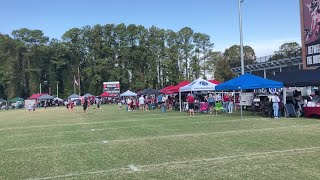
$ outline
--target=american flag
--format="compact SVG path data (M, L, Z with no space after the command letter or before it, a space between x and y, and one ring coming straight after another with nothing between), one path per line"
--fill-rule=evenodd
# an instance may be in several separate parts
M79 84L76 79L74 75L74 84L78 86Z

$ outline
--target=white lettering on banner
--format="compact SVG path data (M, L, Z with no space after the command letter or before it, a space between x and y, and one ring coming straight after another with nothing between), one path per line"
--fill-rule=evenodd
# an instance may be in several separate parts
M308 55L310 55L320 53L320 44L316 44L318 45L308 46Z
M320 55L317 55L313 56L313 64L317 64L320 63Z
M307 65L311 65L320 64L320 44L315 44L317 45L308 46L307 48L307 52L306 63Z
M313 64L312 60L312 56L308 56L310 57L307 57L307 65L309 65Z

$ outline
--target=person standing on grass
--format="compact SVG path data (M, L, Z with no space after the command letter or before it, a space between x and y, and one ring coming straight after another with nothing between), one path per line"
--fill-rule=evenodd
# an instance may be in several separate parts
M97 108L100 109L100 104L101 102L99 98L97 98L95 99Z
M278 93L275 93L274 97L273 95L272 97L272 101L274 114L274 118L278 119L276 118L278 118L279 106L280 99L278 95Z
M150 105L149 99L151 99L147 96L145 96L145 110L148 111L149 109L149 103Z
M122 102L119 98L118 100L118 109L119 111L122 110Z
M136 99L134 98L132 98L131 107L132 105L132 111L135 111L136 109Z
M189 114L190 117L195 115L194 112L194 105L195 99L192 94L188 94L187 99L188 104Z
M29 104L28 107L28 111L31 112L32 108L32 104Z
M139 106L141 111L143 111L145 108L145 99L142 94L141 97L139 99Z
M209 98L208 96L207 100L209 104L210 109L210 113L211 115L214 111L215 104L215 100L212 94L209 94Z
M36 104L33 104L33 113L36 109Z
M73 111L74 107L74 105L72 101L69 101L69 110L72 111Z
M233 111L233 103L234 105L233 99L234 101L232 94L228 94L229 98L228 107L228 113L232 113Z
M131 106L132 102L131 98L128 98L127 101L127 107L128 111L131 111L132 106L131 108L132 104Z
M162 103L163 97L161 93L157 98L158 108L160 108L160 107L163 102Z
M84 114L85 114L88 107L88 103L89 99L88 101L87 97L85 97L83 103L83 108Z
M230 99L229 95L226 93L225 95L224 93L223 100L223 108L226 114L227 113L229 112L228 107Z

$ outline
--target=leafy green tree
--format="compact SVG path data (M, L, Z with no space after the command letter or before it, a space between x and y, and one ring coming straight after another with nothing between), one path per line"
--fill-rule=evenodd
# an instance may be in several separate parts
M210 52L212 49L214 44L210 42L210 36L206 34L200 33L194 33L193 38L194 39L193 41L195 45L195 48L196 58L193 58L198 62L194 64L196 70L193 72L196 72L196 74L195 78L201 77L200 76L201 73L203 77L206 78L206 61ZM202 68L202 73L201 71Z
M223 82L231 79L235 77L235 75L231 70L230 65L227 59L223 54L222 52L210 52L208 58L208 63L207 61L209 73L210 72L211 72L213 77L217 80Z
M235 67L239 67L241 64L240 46L238 45L234 45L225 50L224 55L229 63L231 68ZM244 46L243 48L244 54L244 63L247 64L252 64L256 59L255 53L252 47L248 46Z
M39 86L40 83L43 84L44 91L49 92L49 85L45 82L48 82L48 70L50 62L49 48L48 47L49 38L45 36L41 30L30 30L25 28L21 28L23 29L16 30L12 32L13 37L19 42L24 44L27 48L27 51L23 55L24 61L23 59L23 64L24 70L22 73L22 77L25 77L26 80L24 85L28 89L30 93L35 93L40 91Z
M189 27L185 27L178 31L178 32L180 47L181 58L179 63L180 65L180 69L184 68L185 69L184 73L187 80L191 80L190 75L189 67L190 61L192 57L192 51L194 47L193 40L193 30Z
M166 35L166 43L167 47L166 50L166 60L164 63L166 67L167 80L166 85L175 84L176 84L184 79L182 71L179 68L179 61L180 53L179 49L180 47L179 38L177 33L171 30L167 30Z
M280 46L278 51L275 51L274 55L270 58L270 60L274 60L281 59L289 57L301 56L302 52L302 49L300 45L296 42L287 42L289 43L285 43Z
M74 77L81 82L81 86L77 87L77 92L83 94L87 92L101 94L101 85L103 81L120 81L122 90L130 89L138 90L150 87L158 89L170 84L175 84L184 79L192 80L206 74L206 70L210 71L215 66L210 64L213 44L208 35L200 33L194 33L192 29L188 27L183 28L177 32L163 29L153 26L148 29L140 25L111 24L101 25L97 24L93 26L86 26L79 28L71 28L64 33L61 40L50 39L40 30L32 30L24 28L13 31L12 36L0 34L0 83L0 96L7 98L18 96L27 97L33 93L39 92L39 84L42 85L42 92L57 94L56 85L59 84L59 97L66 97L74 92Z

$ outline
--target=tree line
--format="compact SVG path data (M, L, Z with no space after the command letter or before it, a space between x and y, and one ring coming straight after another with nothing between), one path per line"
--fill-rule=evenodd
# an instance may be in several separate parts
M122 89L130 89L137 90L149 87L158 89L170 84L174 84L184 79L191 80L198 77L204 76L208 68L206 61L214 45L210 40L210 36L206 34L195 32L189 27L183 28L176 32L172 30L166 30L154 26L147 28L140 25L111 24L101 25L98 24L92 27L88 26L80 28L73 28L65 32L60 40L56 39L50 39L40 30L31 30L24 28L18 30L14 30L11 35L0 34L0 96L7 98L18 96L27 97L31 94L40 92L40 83L43 92L56 93L56 83L59 87L59 93L61 97L65 97L74 92L73 86L74 78L80 83L79 89L82 94L88 92L95 94L101 93L102 89L102 82L107 81L120 81Z
M47 38L41 30L32 30L24 28L12 31L11 35L0 34L0 97L9 98L19 96L24 98L40 91L40 83L42 92L56 94L56 87L58 83L60 97L66 97L74 92L74 78L82 83L77 87L77 92L83 94L88 92L99 95L102 91L102 82L109 81L120 81L122 90L140 90L149 87L159 89L168 85L177 83L186 79L191 81L199 77L206 78L205 74L212 74L218 80L223 81L235 77L229 67L235 67L240 65L239 45L234 45L222 52L213 52L214 44L209 35L194 31L189 27L185 27L177 31L159 28L154 26L147 28L141 25L110 24L102 25L96 25L70 29L63 34L60 40ZM245 46L245 63L252 63L256 57L253 49L249 46Z

